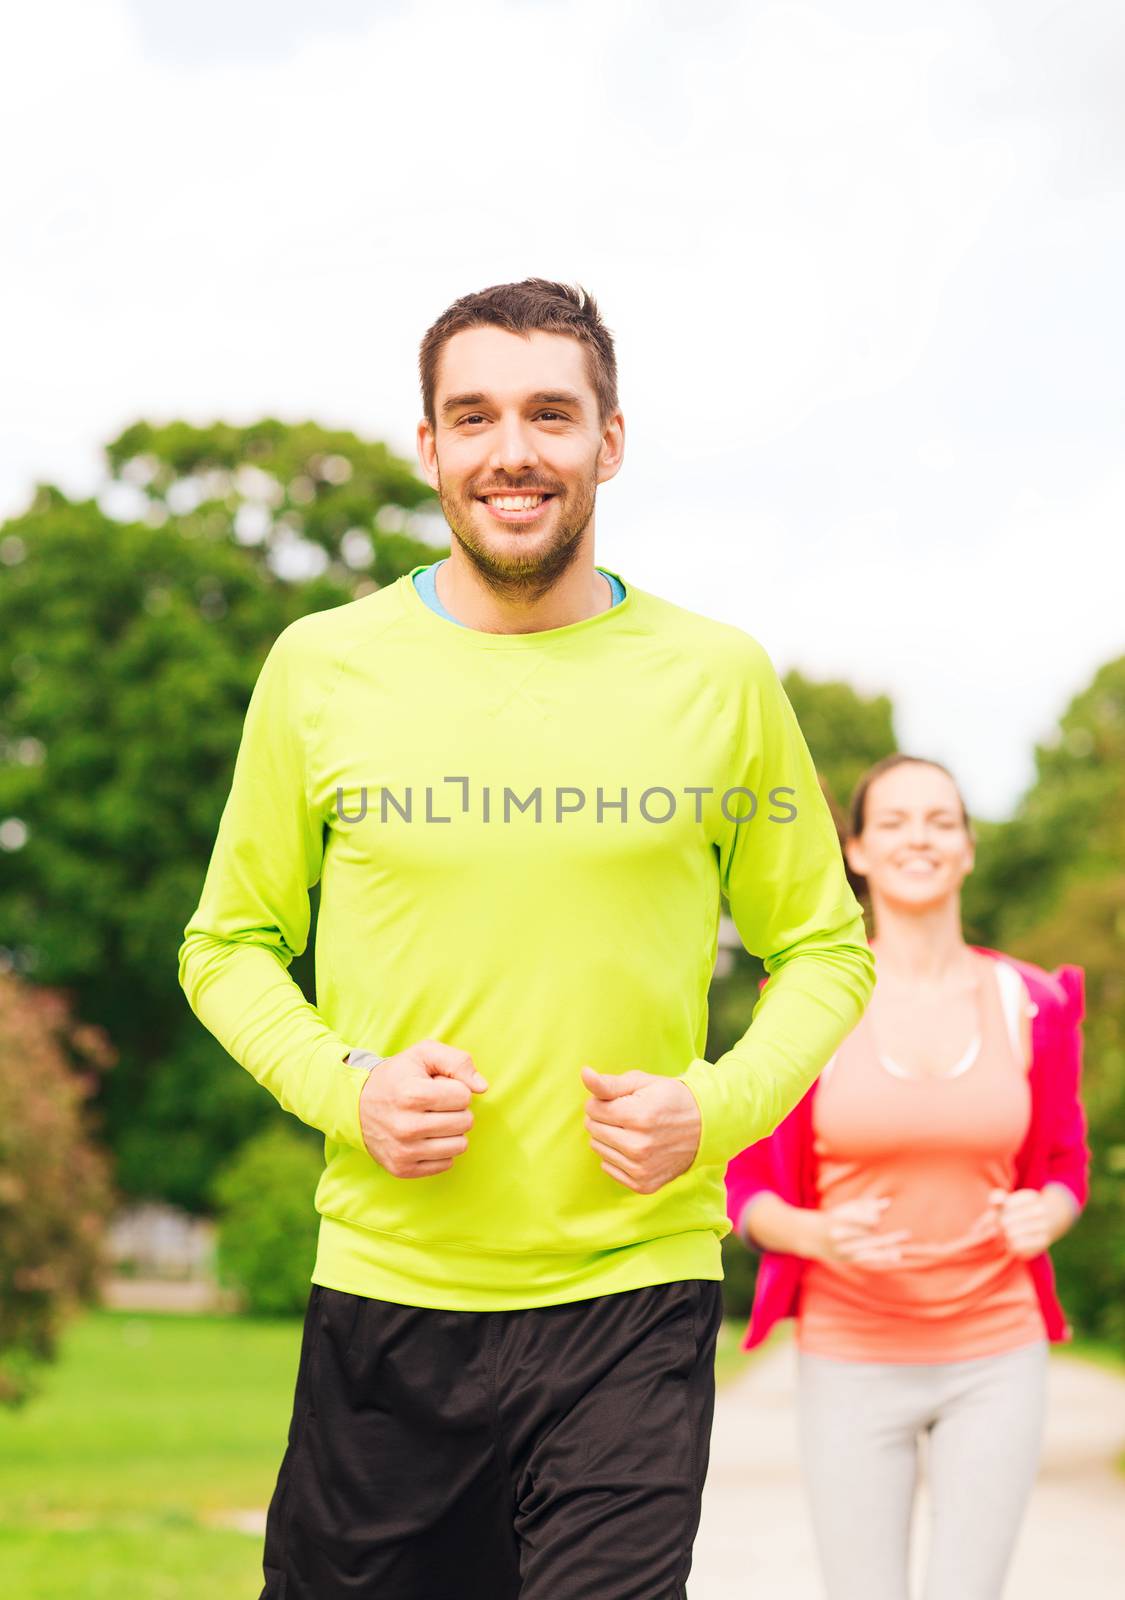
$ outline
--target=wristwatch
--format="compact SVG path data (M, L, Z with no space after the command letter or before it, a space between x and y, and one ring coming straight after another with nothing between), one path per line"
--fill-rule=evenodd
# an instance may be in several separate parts
M361 1048L352 1048L344 1059L347 1064L366 1071L383 1061L386 1057Z

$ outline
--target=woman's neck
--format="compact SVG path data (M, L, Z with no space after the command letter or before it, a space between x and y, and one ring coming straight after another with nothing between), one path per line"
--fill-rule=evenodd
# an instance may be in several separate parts
M888 904L873 895L873 917L875 929L872 945L880 975L911 982L938 983L965 970L968 950L961 928L959 898L918 912Z

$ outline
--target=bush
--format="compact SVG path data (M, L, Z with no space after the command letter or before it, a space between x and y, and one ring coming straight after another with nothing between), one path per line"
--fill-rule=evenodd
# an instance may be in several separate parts
M73 1025L66 1001L58 991L34 988L0 970L0 1404L20 1404L34 1392L36 1367L54 1356L61 1325L72 1308L95 1297L102 1262L101 1237L111 1195L105 1158L90 1142L84 1127L83 1103L95 1086L97 1071L111 1064L112 1054L101 1030ZM85 1070L73 1071L72 1058Z
M1083 1088L1092 1157L1090 1202L1078 1224L1053 1249L1063 1306L1079 1335L1111 1342L1125 1352L1125 975L1122 971L1121 950L1125 927L1125 874L1072 884L1046 923L1024 935L1015 945L1016 952L1050 969L1070 960L1084 966L1086 987Z
M724 1315L738 1319L745 1319L749 1317L753 1301L759 1256L738 1239L733 1232L724 1239L722 1246L724 1274L722 1289L723 1295Z
M315 1190L324 1165L322 1143L277 1123L248 1140L214 1184L213 1193L218 1212L216 1255L220 1280L244 1294L247 1310L259 1314L277 1316L303 1313L307 1303L315 1254L319 1219L314 1207Z

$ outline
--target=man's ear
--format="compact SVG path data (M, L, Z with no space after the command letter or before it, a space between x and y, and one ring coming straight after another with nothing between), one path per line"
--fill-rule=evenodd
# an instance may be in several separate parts
M440 483L436 451L436 441L433 427L425 417L418 424L416 438L417 453L422 473L431 488L437 491Z
M620 469L624 455L625 431L623 414L618 410L607 421L603 429L602 440L598 455L597 468L597 482L600 484L614 477Z

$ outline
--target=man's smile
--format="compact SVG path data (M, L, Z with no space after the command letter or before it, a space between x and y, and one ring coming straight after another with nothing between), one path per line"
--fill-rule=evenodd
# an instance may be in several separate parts
M499 493L476 497L499 521L518 523L533 521L542 514L545 507L555 496L549 493L536 491L521 493Z

